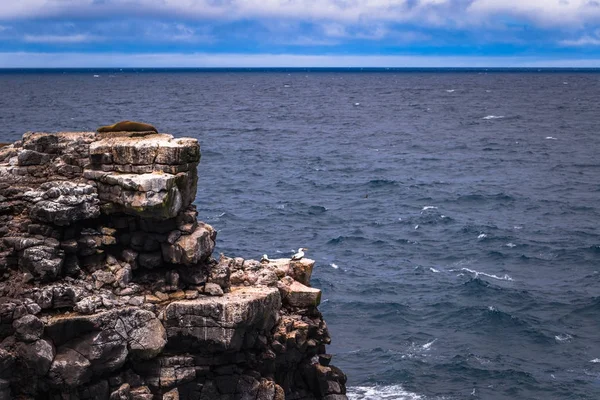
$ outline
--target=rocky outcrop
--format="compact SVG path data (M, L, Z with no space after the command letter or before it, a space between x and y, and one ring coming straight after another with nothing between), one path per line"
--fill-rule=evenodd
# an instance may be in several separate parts
M213 255L217 231L199 220L193 203L197 189L200 148L196 139L177 139L168 134L68 132L64 133L26 133L20 141L0 148L0 399L84 399L129 400L154 399L247 399L260 400L303 399L345 400L345 375L331 364L325 347L330 341L326 325L317 308L322 293L309 285L315 261L282 259L261 262Z

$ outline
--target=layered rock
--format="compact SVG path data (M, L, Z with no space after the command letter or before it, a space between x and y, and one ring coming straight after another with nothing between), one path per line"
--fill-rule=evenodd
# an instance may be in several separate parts
M331 364L325 347L331 339L318 308L322 292L309 286L314 261L282 259L262 262L212 255L217 233L210 225L198 221L194 204L200 148L196 139L177 139L168 134L68 132L55 134L27 132L19 142L0 148L0 399L261 399L345 399L345 375Z

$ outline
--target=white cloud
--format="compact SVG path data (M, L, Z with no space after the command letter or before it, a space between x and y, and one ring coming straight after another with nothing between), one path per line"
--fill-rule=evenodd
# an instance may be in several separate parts
M232 20L262 18L281 18L306 21L353 22L383 22L398 23L408 21L417 24L442 25L448 23L455 24L477 24L499 13L557 26L596 21L600 19L600 2L596 0L413 0L307 0L300 1L282 0L105 0L101 2L93 0L23 0L13 1L3 0L0 5L0 20L12 20L22 18L53 17L75 18L80 17L111 17L125 15L163 17L169 15L185 19L215 19Z
M101 38L97 36L90 35L84 34L74 34L70 35L25 35L22 40L28 43L58 44L69 44L86 43L101 40Z
M499 13L507 14L517 17L524 17L537 22L544 26L562 26L582 24L586 22L592 22L600 19L600 3L594 0L480 0L474 0L467 10L470 13L484 17Z
M600 38L596 37L588 36L584 36L582 37L577 39L571 40L565 40L559 41L559 44L565 46L572 47L595 46L600 46Z
M135 67L139 68L150 67L274 67L409 67L531 67L539 68L546 67L600 67L600 59L550 59L527 57L484 57L404 56L323 55L265 54L219 54L197 53L192 54L172 53L140 54L106 53L44 53L22 52L0 52L0 68L30 68L41 67L52 68L103 67L116 68Z

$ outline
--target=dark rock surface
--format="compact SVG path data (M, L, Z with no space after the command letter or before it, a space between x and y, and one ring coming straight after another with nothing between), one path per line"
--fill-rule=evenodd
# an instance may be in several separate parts
M193 203L198 181L197 167L201 151L196 139L178 139L166 134L98 134L91 132L26 133L20 141L0 148L0 399L79 399L120 400L165 399L269 400L294 399L345 399L345 375L333 365L325 347L331 340L318 308L321 292L309 286L314 261L281 259L261 262L227 257L212 258L217 233L211 226L197 220L197 212Z

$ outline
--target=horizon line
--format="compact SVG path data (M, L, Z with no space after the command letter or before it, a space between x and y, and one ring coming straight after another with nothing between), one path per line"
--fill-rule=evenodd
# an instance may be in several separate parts
M101 53L67 52L52 53L36 52L0 52L0 69L95 69L106 68L119 69L123 68L134 69L166 68L193 69L239 69L294 68L298 69L337 68L341 70L350 68L361 69L376 68L385 69L462 68L466 69L507 68L600 68L600 58L561 58L522 56L408 55L382 55L286 54L254 53L250 54L234 53Z

